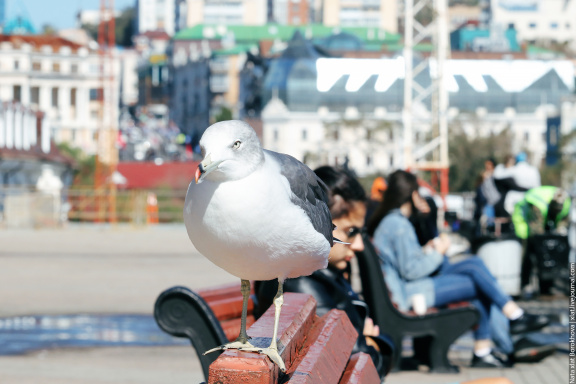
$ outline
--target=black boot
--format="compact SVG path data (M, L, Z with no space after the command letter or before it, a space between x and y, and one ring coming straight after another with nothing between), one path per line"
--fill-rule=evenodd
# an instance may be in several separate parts
M521 338L521 339L514 343L514 351L511 355L511 359L515 362L528 362L533 363L538 362L551 355L556 351L556 346L552 344L540 344L533 341L525 337Z
M543 315L538 315L530 314L525 312L521 317L515 320L510 320L510 334L516 334L525 333L541 329L549 324L550 320L547 316Z

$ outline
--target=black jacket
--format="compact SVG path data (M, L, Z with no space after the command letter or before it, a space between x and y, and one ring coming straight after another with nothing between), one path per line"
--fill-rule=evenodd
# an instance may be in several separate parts
M389 370L392 359L392 352L394 347L390 338L385 335L374 339L379 346L380 351L366 344L366 340L363 334L364 322L367 315L367 305L360 300L340 271L329 269L316 270L311 276L305 276L294 279L287 279L284 284L284 292L294 292L311 294L317 302L317 315L322 316L332 309L337 309L345 311L359 335L352 353L364 352L370 355L381 377L384 377ZM270 306L277 291L277 280L257 282L255 286L258 305L254 312L256 317L260 317Z

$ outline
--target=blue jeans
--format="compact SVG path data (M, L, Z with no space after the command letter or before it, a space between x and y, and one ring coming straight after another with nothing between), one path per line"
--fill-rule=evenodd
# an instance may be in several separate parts
M490 308L494 303L500 310L511 298L506 295L498 285L494 277L487 268L481 259L477 257L472 257L458 263L450 264L446 258L439 271L439 274L433 277L435 296L435 306L441 306L460 301L469 301L480 311L480 318L477 330L475 332L475 339L490 339L492 334L490 328Z

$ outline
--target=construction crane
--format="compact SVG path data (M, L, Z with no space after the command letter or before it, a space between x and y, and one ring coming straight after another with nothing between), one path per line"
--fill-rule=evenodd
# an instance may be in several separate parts
M115 102L116 92L114 78L115 21L114 16L114 0L100 0L100 16L98 33L99 73L99 85L98 98L100 105L100 112L97 139L97 151L94 184L96 200L96 222L116 222L116 186L112 177L117 168L118 156L116 147L117 129L114 108L118 108Z
M448 128L447 115L449 102L448 93L444 79L444 72L450 49L448 43L447 0L403 0L404 32L404 54L405 66L403 124L403 164L405 169L432 171L432 183L437 184L440 175L440 192L444 197L448 192L448 173L449 169L448 148ZM421 57L419 61L414 59L414 47L423 42L432 44L432 52L428 58ZM429 128L418 132L419 140L415 140L415 128ZM430 83L426 82L427 76L420 76L428 69L430 76ZM424 107L430 99L430 112ZM423 136L429 135L424 143Z

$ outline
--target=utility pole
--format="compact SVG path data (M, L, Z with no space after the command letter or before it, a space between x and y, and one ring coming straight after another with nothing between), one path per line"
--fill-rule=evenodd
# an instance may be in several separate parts
M448 43L447 0L403 0L404 30L405 28L403 54L405 62L404 97L404 106L402 114L403 128L403 166L407 169L431 171L433 183L440 173L440 193L445 196L448 192L448 131L447 114L449 102L444 73L450 49ZM415 47L421 43L432 43L432 50L428 58L421 54L415 59ZM430 137L424 142L424 135L429 133ZM429 113L425 106L430 103ZM430 76L425 76L427 70Z
M117 130L114 109L118 107L115 101L116 90L114 84L114 58L115 36L114 0L100 0L100 18L98 34L99 54L99 85L98 98L100 105L99 125L97 135L97 151L94 184L96 200L96 222L116 222L116 187L113 181L112 177L117 168L118 156L115 144L118 132Z

